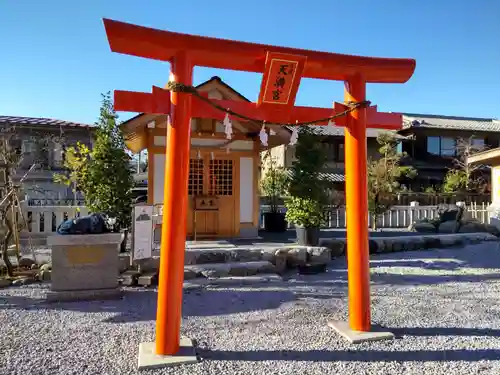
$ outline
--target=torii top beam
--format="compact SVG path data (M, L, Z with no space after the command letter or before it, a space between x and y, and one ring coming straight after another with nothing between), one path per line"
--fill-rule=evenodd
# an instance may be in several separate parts
M320 79L345 81L354 74L360 74L366 83L404 83L409 80L415 70L416 62L412 59L365 57L281 47L236 41L184 34L144 27L108 19L104 19L104 24L111 49L114 52L152 59L163 61L170 61L179 51L189 50L191 62L197 66L253 72L261 73L265 70L266 55L267 51L293 55L299 55L308 57L301 77Z

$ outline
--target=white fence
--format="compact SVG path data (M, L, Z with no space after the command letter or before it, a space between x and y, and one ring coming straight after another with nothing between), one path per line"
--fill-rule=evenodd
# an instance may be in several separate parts
M23 215L27 222L27 229L22 230L22 234L43 235L54 233L61 222L66 219L87 215L89 210L84 206L23 206ZM424 218L435 218L437 215L437 206L418 206L414 207L406 206L394 206L377 220L377 228L406 228L416 220ZM327 223L324 228L342 229L346 227L346 216L344 208L334 208L326 211ZM468 205L465 215L466 219L475 219L488 224L490 220L486 204L476 205ZM263 223L263 213L269 210L269 206L261 206L261 228ZM369 215L369 223L371 227L373 218ZM22 224L22 218L19 219ZM159 218L157 221L162 222Z
M437 206L394 206L382 215L377 218L377 228L395 229L400 228L407 228L411 223L424 218L435 219L438 215ZM344 207L334 208L325 210L326 222L325 228L338 229L346 228L346 212ZM470 204L467 208L464 219L475 219L484 223L490 223L489 213L487 210L487 205L483 203L482 205ZM264 220L263 214L269 211L269 206L261 206L260 225L262 229ZM371 228L374 218L369 213L369 225ZM284 211L284 206L279 208Z

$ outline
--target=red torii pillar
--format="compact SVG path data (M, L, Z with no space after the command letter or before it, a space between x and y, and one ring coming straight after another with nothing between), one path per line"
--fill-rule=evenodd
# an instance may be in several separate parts
M333 109L293 106L301 77L345 81L345 102L365 102L366 83L404 83L411 77L415 68L415 61L411 59L390 59L353 56L248 43L168 32L105 19L104 23L111 50L115 52L170 62L172 66L172 76L175 82L191 86L193 66L201 66L264 73L259 99L254 103L214 100L217 104L240 114L271 123L288 124L333 116L349 107L336 102ZM223 119L224 114L203 101L186 93L173 93L154 87L152 94L120 91L115 92L115 110L120 111L132 111L163 114L171 114L171 122L168 126L163 218L155 354L160 355L173 355L179 352L186 223L188 164L190 145L190 117ZM352 340L352 335L369 333L371 329L368 236L366 128L400 129L401 115L377 112L375 107L364 108L360 107L335 121L336 125L345 126L346 182L349 302L349 327L333 325L340 333ZM278 78L282 80L283 66L288 67L290 75L278 84ZM326 125L326 121L316 124Z

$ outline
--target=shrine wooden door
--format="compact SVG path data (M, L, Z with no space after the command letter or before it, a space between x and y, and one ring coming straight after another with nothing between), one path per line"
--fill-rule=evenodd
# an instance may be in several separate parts
M234 181L236 180L235 175L235 161L230 157L213 157L209 154L198 158L190 158L190 165L188 191L189 198L188 223L188 236L193 237L195 233L197 238L218 237L230 237L235 235L235 207L236 199Z

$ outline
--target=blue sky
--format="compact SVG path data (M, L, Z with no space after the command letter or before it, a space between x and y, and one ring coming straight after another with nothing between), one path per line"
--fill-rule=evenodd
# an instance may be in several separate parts
M110 52L102 22L102 17L178 32L301 48L370 56L415 58L418 62L415 74L407 84L369 85L366 96L383 111L425 113L500 118L500 30L497 23L500 18L500 0L419 0L374 0L340 1L334 0L242 1L92 0L78 1L56 0L0 0L0 115L47 117L93 124L99 112L100 93L115 89L150 91L152 85L164 86L169 74L169 64ZM302 80L296 104L329 107L333 101L343 101L343 85L338 82L311 80ZM194 76L196 84L216 75L251 100L257 99L261 77L257 74L197 68ZM131 114L121 114L123 120Z

